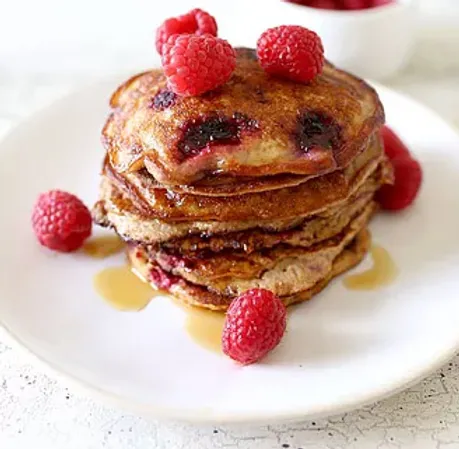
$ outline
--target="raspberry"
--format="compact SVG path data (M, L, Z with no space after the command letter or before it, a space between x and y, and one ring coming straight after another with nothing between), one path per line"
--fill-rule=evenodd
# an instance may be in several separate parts
M322 9L330 9L334 10L339 9L339 7L334 0L316 0L313 5L309 5L312 6Z
M282 26L269 29L261 35L257 43L257 50L258 58L262 67L268 73L300 82L307 82L311 80L322 71L324 63L324 50L320 37L314 32L300 26Z
M356 10L367 9L376 7L380 6L384 6L394 2L394 0L335 0L335 2L341 4L339 9L348 10Z
M375 7L386 6L395 2L394 0L369 0L370 6L371 7Z
M381 130L381 135L383 139L385 153L390 160L391 160L399 156L405 156L410 157L410 153L407 147L395 133L393 130L386 125Z
M279 298L267 289L252 289L245 292L233 301L228 309L223 330L222 341L223 352L235 361L245 365L253 363L261 359L278 345L285 331L286 325L286 308Z
M404 209L411 205L417 197L422 181L423 176L421 167L419 162L406 155L400 154L391 160L394 170L394 185L383 185L376 194L376 199L384 210L396 211Z
M53 190L40 194L34 206L32 216L32 225L36 236L40 244L50 249L62 252L71 252L76 250L81 247L84 241L91 235L92 227L92 220L90 212L80 199L73 194L58 190Z
M356 10L365 9L369 7L368 3L370 2L367 0L342 0L340 1L341 5L341 9L348 10Z
M339 5L337 5L335 0L290 0L291 2L303 5L304 6L312 7L322 9L339 9Z
M211 90L227 82L231 76L236 65L236 54L232 46L226 41L210 35L197 36L193 35L173 35L163 46L162 65L168 81L169 88L178 95L187 96L195 96Z
M162 46L168 41L169 37L175 34L193 34L200 35L209 34L217 37L217 23L213 16L206 12L200 9L193 9L193 10L184 15L168 19L157 29L156 36L156 48L159 54L162 55Z

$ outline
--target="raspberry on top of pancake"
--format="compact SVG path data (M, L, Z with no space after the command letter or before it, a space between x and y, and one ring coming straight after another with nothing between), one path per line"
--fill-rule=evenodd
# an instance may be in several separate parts
M365 147L365 143L384 121L384 110L375 91L363 81L326 63L323 72L308 84L302 84L273 77L260 68L254 50L238 49L237 66L230 80L222 86L201 96L181 97L168 90L166 78L161 70L152 70L133 77L120 86L111 98L111 113L103 130L103 140L110 162L116 172L137 171L145 167L155 179L165 185L193 184L211 175L238 177L263 177L287 173L301 175L319 175L345 167Z

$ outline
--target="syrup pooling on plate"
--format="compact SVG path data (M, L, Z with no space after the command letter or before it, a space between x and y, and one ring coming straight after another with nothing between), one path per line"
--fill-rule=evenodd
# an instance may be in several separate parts
M170 296L163 290L154 288L139 274L129 264L105 268L94 276L94 286L97 293L105 299L115 309L123 311L140 311L145 308L154 297L160 295ZM171 300L179 305L186 314L184 327L186 332L193 341L203 348L221 354L221 341L225 314L187 305L182 305L171 296Z
M110 267L104 269L95 275L94 280L94 286L96 291L111 305L118 310L129 311L139 311L146 307L153 297L158 294L149 284L145 282L133 271L129 265Z
M382 247L374 245L371 250L371 254L373 261L373 266L369 269L360 273L347 276L344 280L344 283L346 287L352 290L372 290L390 284L395 278L397 276L398 270L390 254Z
M207 350L217 353L222 353L222 336L225 318L225 313L223 312L213 311L198 307L185 304L176 299L172 298L173 303L180 307L186 314L184 327L187 334L196 344Z
M99 237L92 238L85 243L83 247L83 252L87 255L94 258L101 259L111 256L120 252L124 249L125 245L123 241L116 235L108 235Z
M97 293L101 296L116 309L127 311L138 311L143 309L150 301L154 297L155 292L150 285L137 276L129 265L109 267L97 273L94 278L94 286ZM102 259L116 254L122 251L125 247L124 242L116 235L108 235L94 238L86 242L83 247L83 252L93 258Z
M225 316L224 312L215 312L196 307L187 307L186 311L187 315L185 325L186 332L195 343L204 348L213 352L220 353L222 352L221 342Z

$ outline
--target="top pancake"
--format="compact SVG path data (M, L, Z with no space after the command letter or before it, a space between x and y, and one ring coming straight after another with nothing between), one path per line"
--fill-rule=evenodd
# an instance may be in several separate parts
M376 92L363 81L326 63L323 73L307 85L270 76L260 67L252 50L239 49L236 69L228 83L199 97L179 97L167 90L167 83L162 70L152 70L133 77L120 86L111 98L112 111L103 130L103 141L113 169L121 173L146 168L159 183L167 185L194 185L199 191L199 184L208 188L208 179L216 175L236 184L240 178L264 178L275 175L316 176L345 167L366 146L368 138L384 123L384 111ZM287 184L296 184L290 180Z

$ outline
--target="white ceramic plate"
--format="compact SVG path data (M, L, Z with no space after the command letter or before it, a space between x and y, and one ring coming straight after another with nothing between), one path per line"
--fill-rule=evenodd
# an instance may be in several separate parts
M374 241L389 250L399 267L400 275L391 286L370 292L347 291L339 278L319 296L296 309L289 319L288 331L281 345L263 363L241 368L222 356L206 351L191 341L184 330L184 312L165 298L157 298L141 313L125 313L114 310L95 293L92 284L94 274L104 266L118 264L116 258L102 261L91 260L81 255L59 255L44 250L36 244L30 225L31 206L39 192L52 188L61 188L76 192L90 205L96 198L99 171L103 154L98 135L107 114L107 99L116 82L107 81L76 93L60 101L18 126L4 141L1 148L0 180L2 255L0 266L0 321L12 336L56 372L106 399L114 399L125 408L143 415L202 422L267 422L334 414L377 400L416 381L444 363L459 348L459 138L451 128L425 107L382 87L378 88L386 109L388 122L405 139L422 163L425 173L425 182L417 205L405 213L391 216L378 216L371 225ZM371 263L367 260L355 272Z

